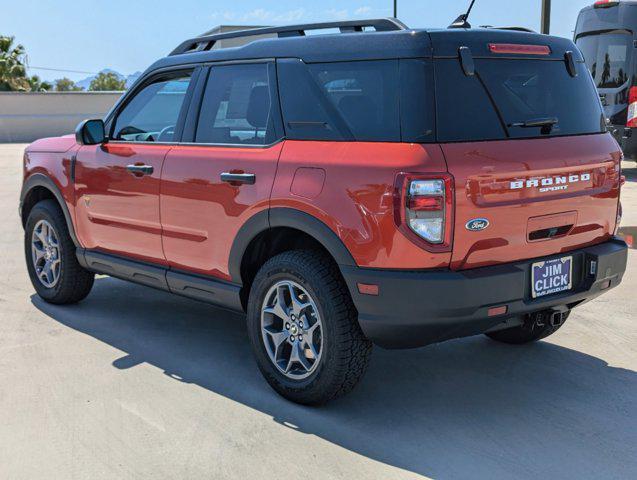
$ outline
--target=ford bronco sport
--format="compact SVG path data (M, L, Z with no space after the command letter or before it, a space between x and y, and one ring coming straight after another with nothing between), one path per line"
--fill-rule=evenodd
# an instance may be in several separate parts
M410 348L482 333L498 341L515 344L537 341L557 331L573 308L619 285L626 267L626 244L617 238L622 152L606 129L602 107L580 52L570 40L506 29L413 30L392 19L258 29L193 38L150 67L104 119L81 122L74 136L36 140L25 152L20 214L25 228L25 254L33 287L45 301L57 304L76 303L88 295L98 272L247 313L248 332L258 366L271 386L284 397L303 404L320 404L352 390L365 371L373 343L389 348ZM219 40L238 37L249 40L243 47L215 48ZM306 30L337 28L337 33L305 35Z

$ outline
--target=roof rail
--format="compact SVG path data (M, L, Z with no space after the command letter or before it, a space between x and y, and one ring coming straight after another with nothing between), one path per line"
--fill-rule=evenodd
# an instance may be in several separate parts
M170 56L201 51L210 50L216 41L227 39L247 37L271 34L276 34L279 38L297 36L304 36L306 31L324 29L337 28L343 33L362 32L365 27L372 27L377 31L393 31L406 30L408 27L396 18L385 18L381 19L360 20L352 21L342 21L308 24L274 27L267 27L221 33L196 37L183 42L169 54Z

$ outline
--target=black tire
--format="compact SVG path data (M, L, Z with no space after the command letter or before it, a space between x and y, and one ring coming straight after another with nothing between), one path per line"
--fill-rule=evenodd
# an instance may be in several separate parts
M486 333L488 337L496 341L509 344L514 344L518 345L538 341L548 337L560 329L570 314L570 312L566 312L560 325L554 326L547 321L543 321L539 322L528 317L523 325L509 329Z
M305 405L317 405L325 403L349 392L356 386L366 371L372 348L371 342L365 337L358 324L357 313L347 288L336 264L320 252L297 250L282 253L268 260L259 271L251 287L247 313L248 332L258 367L271 387L286 399ZM285 280L292 281L303 287L315 302L321 318L323 345L319 363L311 375L303 380L291 379L278 370L268 355L261 332L261 311L267 293L276 283Z
M57 203L52 200L43 200L35 205L29 215L26 223L24 244L27 267L30 279L38 295L48 303L57 304L72 304L84 299L90 292L94 282L94 273L85 270L79 263L76 256L76 248L70 236L64 215ZM58 255L60 259L59 278L56 284L50 288L44 285L38 277L32 256L32 238L34 229L40 220L48 222L53 228L58 238Z

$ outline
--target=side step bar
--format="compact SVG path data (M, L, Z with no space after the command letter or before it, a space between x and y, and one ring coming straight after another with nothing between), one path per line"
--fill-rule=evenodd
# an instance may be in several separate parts
M129 260L118 256L95 251L78 248L76 253L79 263L88 270L99 274L103 274L201 301L239 312L243 311L240 295L241 285L212 278L176 271L164 266Z

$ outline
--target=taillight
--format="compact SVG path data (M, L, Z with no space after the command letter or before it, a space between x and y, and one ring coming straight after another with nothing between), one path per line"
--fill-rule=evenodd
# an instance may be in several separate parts
M629 93L629 104L628 111L627 122L626 126L632 128L637 128L637 87L631 87Z
M617 214L615 230L614 231L614 235L617 235L619 231L621 222L622 220L623 209L621 201L618 204Z
M453 179L449 174L430 175L408 174L400 174L397 178L395 194L395 222L399 229L409 238L417 244L430 251L437 252L449 251L451 249L453 225Z

